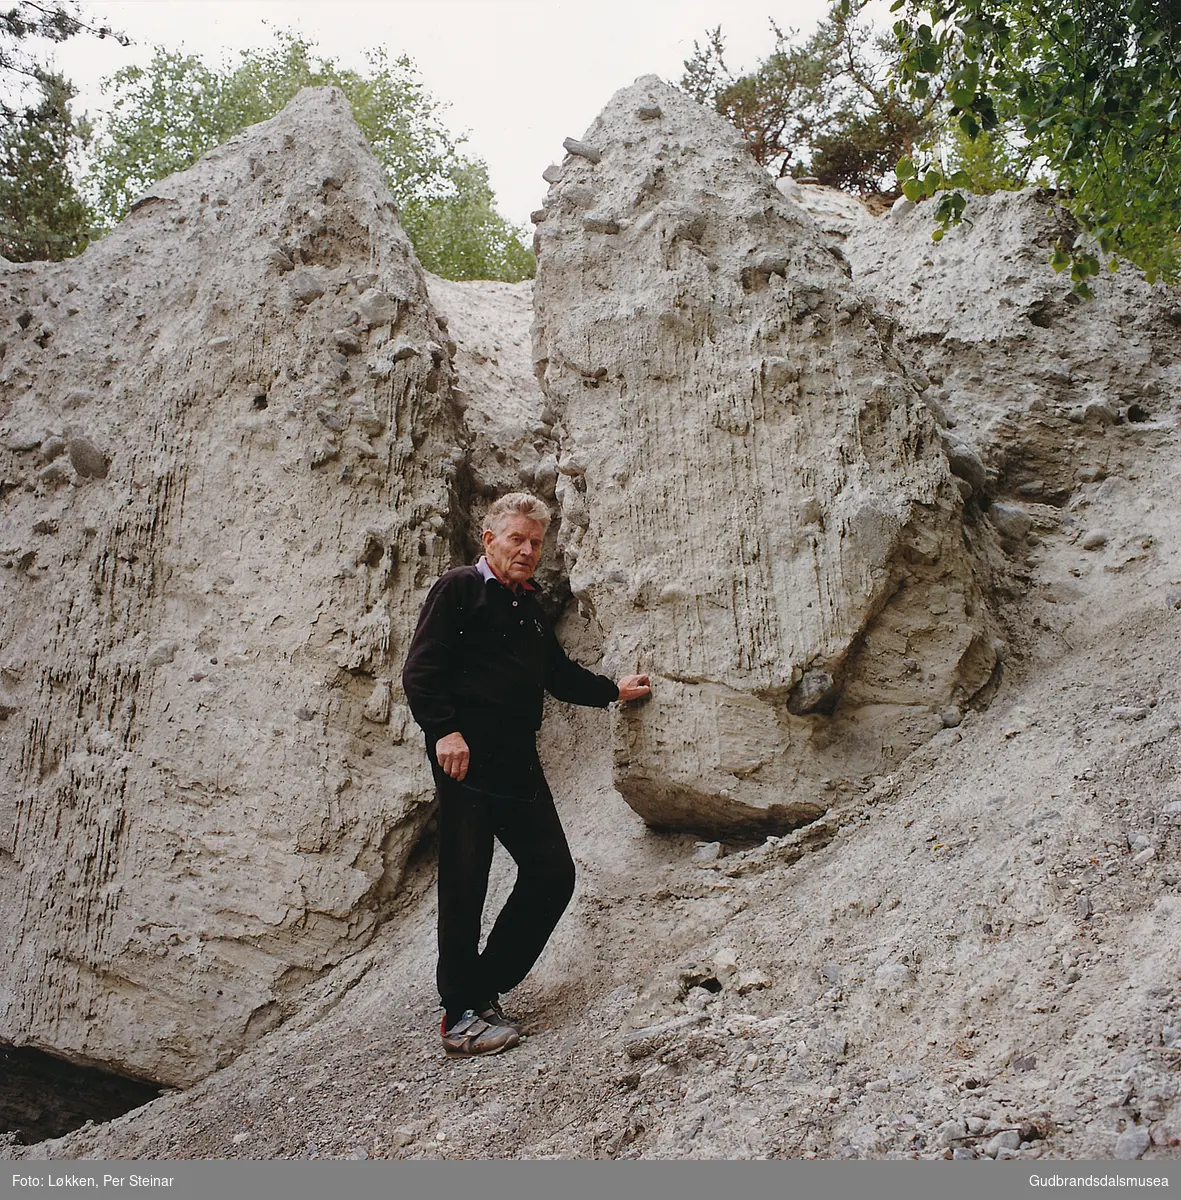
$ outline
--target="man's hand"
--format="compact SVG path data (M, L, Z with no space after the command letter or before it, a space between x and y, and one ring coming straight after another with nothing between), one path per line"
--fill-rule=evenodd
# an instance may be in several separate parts
M444 773L457 781L462 781L467 774L470 760L470 750L462 734L456 731L438 740L435 749L438 762Z
M619 693L618 698L618 703L624 703L647 696L651 694L649 675L628 675L619 679L616 684Z

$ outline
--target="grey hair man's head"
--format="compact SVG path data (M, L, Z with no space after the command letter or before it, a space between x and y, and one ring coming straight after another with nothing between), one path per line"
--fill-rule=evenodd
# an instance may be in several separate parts
M521 516L539 523L544 533L551 521L551 515L547 505L537 497L529 493L515 492L502 496L491 505L485 515L482 529L496 534L500 532L505 519L515 516Z

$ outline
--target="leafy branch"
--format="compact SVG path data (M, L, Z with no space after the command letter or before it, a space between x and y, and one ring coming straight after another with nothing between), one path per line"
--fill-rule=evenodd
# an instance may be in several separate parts
M1050 260L1056 270L1069 270L1075 292L1090 296L1089 280L1101 270L1103 257L1113 271L1123 259L1138 268L1148 281L1181 281L1181 13L1174 0L895 0L891 11L899 14L893 28L900 54L896 77L914 97L941 96L954 131L970 143L1012 130L1023 144L1024 161L1041 167L1082 229L1076 238L1059 240ZM944 170L929 146L925 158L906 157L897 168L904 193L914 200L938 196L936 238L962 218L965 202L961 189L971 182L958 172Z

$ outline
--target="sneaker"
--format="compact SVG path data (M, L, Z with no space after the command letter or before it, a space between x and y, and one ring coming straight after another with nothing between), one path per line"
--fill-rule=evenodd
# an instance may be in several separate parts
M488 1023L514 1029L519 1035L522 1033L523 1019L505 1013L498 1000L491 1000L476 1013L480 1018Z
M450 1029L446 1029L446 1015L440 1023L440 1032L444 1050L448 1057L467 1057L494 1054L517 1045L520 1039L518 1031L514 1027L488 1021L470 1009L465 1011Z

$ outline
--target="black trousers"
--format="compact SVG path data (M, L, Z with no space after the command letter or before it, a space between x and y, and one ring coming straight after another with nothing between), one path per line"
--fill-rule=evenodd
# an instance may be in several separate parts
M534 734L525 738L499 739L492 745L467 738L473 755L467 777L460 783L442 773L429 746L439 801L438 950L437 983L443 1005L450 1013L480 1007L520 983L536 962L574 891L575 868L552 796L537 758ZM499 840L518 866L514 888L496 919L482 952L478 944L495 839Z

